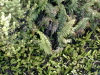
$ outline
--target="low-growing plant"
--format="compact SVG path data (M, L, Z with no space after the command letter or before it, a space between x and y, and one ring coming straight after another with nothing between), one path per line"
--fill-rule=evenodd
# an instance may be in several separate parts
M3 75L99 75L100 73L100 38L100 34L99 36L100 30L99 24L100 16L100 1L98 0L40 0L0 0L0 74Z

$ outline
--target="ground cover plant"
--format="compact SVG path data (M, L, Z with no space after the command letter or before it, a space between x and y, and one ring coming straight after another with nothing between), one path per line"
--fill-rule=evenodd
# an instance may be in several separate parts
M0 75L100 75L100 0L0 0Z

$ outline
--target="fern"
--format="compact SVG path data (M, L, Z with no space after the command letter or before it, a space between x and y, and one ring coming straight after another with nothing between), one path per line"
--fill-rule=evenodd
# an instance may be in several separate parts
M52 0L52 1L57 3L59 5L60 4L65 0Z
M75 22L75 19L68 22L65 22L65 24L62 29L58 32L58 37L59 45L60 45L64 42L62 41L66 39L65 38L70 34L73 33L73 26Z
M75 30L73 31L78 31L80 29L85 29L87 24L89 20L89 18L83 18L83 19L79 21L77 25L73 28Z
M68 14L67 16L65 8L61 3L59 6L58 18L59 26L58 24L59 28L60 29L61 29L66 21L68 20Z
M43 49L44 50L46 54L52 54L52 50L50 41L48 39L42 32L38 31L35 32L38 33L40 37L39 43L40 47L40 49Z
M71 4L70 4L66 7L69 12L69 14L73 14L75 10L76 12L78 5L78 0L70 0L71 2Z
M76 24L74 28L73 26L75 23L75 19L73 20L68 21L70 22L65 23L65 24L61 30L61 31L58 32L58 38L59 44L61 47L63 43L64 44L65 43L66 45L69 41L70 42L71 39L66 38L68 37L68 36L73 34L79 30L82 29L80 30L84 29L83 30L87 27L87 24L89 20L89 18L83 18L83 19L79 21L77 25Z
M45 9L47 16L55 18L55 17L57 14L59 10L58 6L55 6L55 8L52 4L48 3Z
M48 0L40 0L42 1L38 0L33 1L35 2L30 10L30 17L32 21L35 21L37 18L40 12L43 11L46 7ZM35 8L34 6L35 4Z
M90 14L90 17L95 18L96 18L100 19L100 13L96 10L91 9L93 8L88 8L87 12Z

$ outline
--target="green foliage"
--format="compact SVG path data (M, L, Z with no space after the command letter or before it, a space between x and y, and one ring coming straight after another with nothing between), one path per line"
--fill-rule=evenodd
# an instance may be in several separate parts
M79 75L84 74L89 74L93 75L97 73L96 72L97 71L99 72L96 67L96 64L94 65L95 62L98 58L97 59L99 53L96 52L98 52L98 48L97 50L96 45L94 45L96 43L95 40L91 41L91 37L92 33L88 33L87 36L82 38L76 39L76 42L79 42L73 45L69 45L69 43L63 52L64 54L63 53L64 60L63 58L64 62L64 69L66 69L65 73L63 74L69 74L67 73L72 74L79 74L77 75L81 74ZM95 69L97 70L94 72L93 74L92 68L93 69ZM69 65L70 66L65 66L65 65ZM89 46L86 45L89 44ZM94 44L90 44L93 43L94 43ZM96 55L97 57L95 57Z
M0 17L0 21L1 19L0 24L0 48L1 46L0 50L6 51L4 52L7 53L8 56L12 54L12 53L16 53L14 45L15 44L11 41L15 40L15 39L17 36L17 34L15 34L12 36L9 35L10 33L14 31L18 26L19 28L21 23L18 21L23 18L24 18L24 14L23 16L24 12L21 8L21 5L19 0L17 2L16 0L10 1L6 0L8 1L3 1L1 4L0 9L1 7L0 12L1 10Z
M65 24L62 29L58 32L58 36L59 46L62 45L64 45L64 42L66 44L72 42L68 39L66 38L70 35L72 35L76 32L80 30L84 30L87 26L87 24L89 20L88 18L83 18L81 21L80 20L76 26L75 23L75 19L65 23ZM74 26L75 24L75 27L72 26ZM69 40L69 41L68 42L68 40Z
M64 23L67 21L68 17L67 13L66 12L65 7L63 5L59 5L60 11L59 9L58 16L59 28L59 29L63 27Z
M3 75L99 75L100 73L100 34L99 36L100 30L100 1L98 0L0 0L0 74Z
M47 2L49 0L44 0L38 1L40 0L34 0L34 3L31 9L30 10L30 16L31 20L36 20L40 12L44 10L46 8ZM30 0L30 1L31 1L32 0Z
M54 17L53 18L57 15L57 13L59 10L58 6L55 6L55 7L51 4L48 3L45 10L47 11L45 12L49 14L46 14L50 17Z
M75 26L74 30L76 31L80 29L85 29L87 26L87 24L89 20L89 18L83 18L82 20L78 22L77 26Z
M50 41L48 39L42 32L38 31L36 31L37 35L38 33L40 37L39 43L40 47L40 49L42 49L48 54L52 54L52 50Z
M66 39L65 41L64 39L70 34L74 32L73 29L73 25L75 22L75 20L72 20L66 23L65 21L65 25L58 34L58 40L61 46L61 43L67 43Z

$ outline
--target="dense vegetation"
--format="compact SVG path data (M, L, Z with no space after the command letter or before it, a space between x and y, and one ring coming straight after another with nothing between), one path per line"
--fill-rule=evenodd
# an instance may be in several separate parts
M100 0L0 0L0 75L100 75Z

